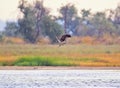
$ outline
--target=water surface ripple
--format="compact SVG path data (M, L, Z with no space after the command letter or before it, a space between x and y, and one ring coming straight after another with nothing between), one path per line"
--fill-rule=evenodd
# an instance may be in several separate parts
M120 70L0 70L0 88L120 88Z

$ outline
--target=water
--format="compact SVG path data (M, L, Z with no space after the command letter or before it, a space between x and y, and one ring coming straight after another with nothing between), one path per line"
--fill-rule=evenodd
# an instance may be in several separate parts
M0 70L0 88L120 88L120 70Z

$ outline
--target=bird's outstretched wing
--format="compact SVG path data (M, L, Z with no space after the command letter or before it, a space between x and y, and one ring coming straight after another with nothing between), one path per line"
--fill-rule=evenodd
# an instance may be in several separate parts
M60 41L62 42L66 40L66 38L68 38L72 36L69 34L65 34L61 36Z

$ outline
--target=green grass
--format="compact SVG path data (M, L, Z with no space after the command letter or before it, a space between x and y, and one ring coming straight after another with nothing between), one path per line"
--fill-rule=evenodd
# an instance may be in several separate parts
M57 65L62 66L69 66L73 64L69 64L71 63L65 61L64 63L63 59L58 58L60 59L56 58L46 57L24 57L19 59L14 63L14 65L21 66L59 66Z
M80 64L74 62L81 62L79 61L84 62L90 62L97 61L97 59L95 58L84 58L76 59L75 61L70 58L61 58L51 57L53 58L49 57L25 57L21 58L14 62L13 65L18 66L79 66Z

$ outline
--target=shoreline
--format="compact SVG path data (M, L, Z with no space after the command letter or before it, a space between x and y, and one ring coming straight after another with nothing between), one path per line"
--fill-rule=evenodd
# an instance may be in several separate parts
M120 70L120 67L84 67L80 66L82 67L78 66L0 66L0 70Z

